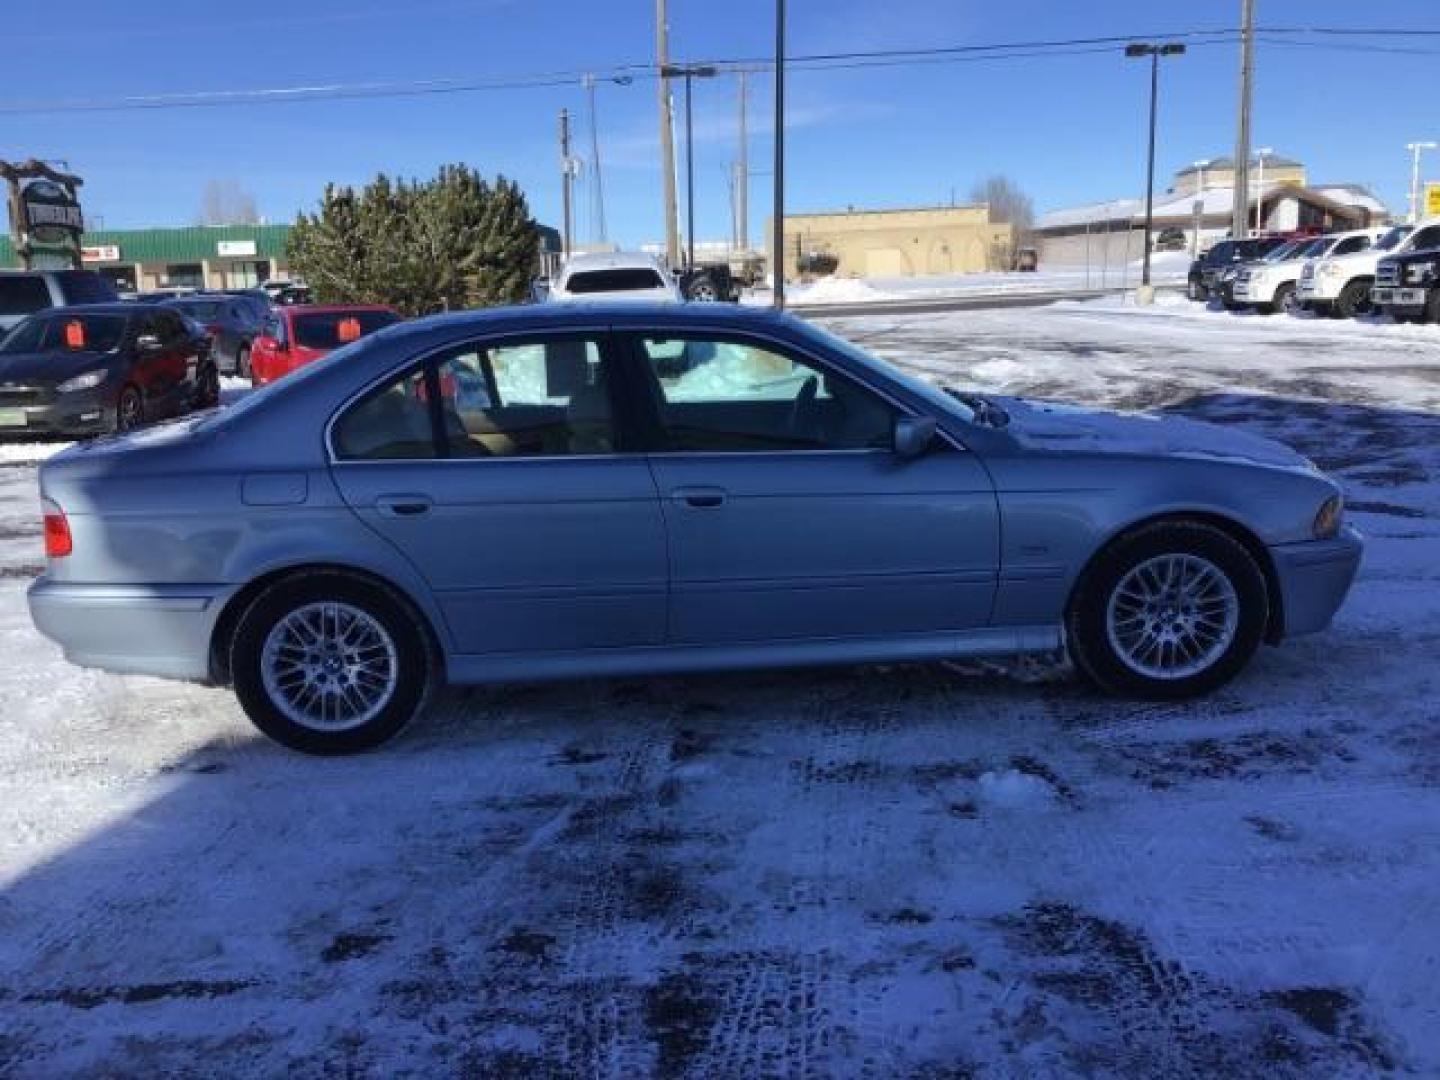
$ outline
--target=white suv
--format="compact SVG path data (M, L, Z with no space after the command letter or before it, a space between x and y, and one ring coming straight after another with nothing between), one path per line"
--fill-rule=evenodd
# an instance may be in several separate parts
M608 301L618 300L644 302L683 302L684 296L675 278L657 257L641 253L576 254L564 264L549 292L548 299L553 302Z
M1259 260L1241 267L1238 272L1233 290L1234 301L1267 313L1277 311L1292 313L1300 308L1300 298L1296 289L1308 260L1349 255L1364 251L1383 238L1387 231L1383 228L1351 231L1319 237L1307 243L1302 243L1280 259Z
M1382 256L1440 246L1440 217L1430 217L1412 225L1395 226L1377 242L1363 251L1347 255L1314 260L1306 264L1299 280L1298 293L1303 308L1347 318L1371 309L1370 292L1379 262Z

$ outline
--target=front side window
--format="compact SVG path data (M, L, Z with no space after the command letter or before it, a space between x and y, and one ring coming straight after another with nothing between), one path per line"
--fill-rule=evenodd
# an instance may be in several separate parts
M1368 236L1357 236L1343 239L1335 247L1332 254L1338 256L1359 252L1369 247L1371 242Z
M886 449L892 442L894 410L874 393L844 377L769 347L741 341L694 337L672 338L641 338L642 355L658 387L662 449L674 452L747 452Z

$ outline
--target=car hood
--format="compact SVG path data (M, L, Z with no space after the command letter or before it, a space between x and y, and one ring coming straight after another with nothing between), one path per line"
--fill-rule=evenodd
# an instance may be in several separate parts
M0 386L9 383L20 385L43 385L60 382L84 372L107 366L112 359L111 355L86 351L67 351L60 352L22 353L0 356Z
M1024 448L1044 451L1201 458L1281 468L1314 470L1309 460L1284 444L1240 430L1169 415L1112 412L1017 398L993 398L1010 416L1010 424L1005 428Z

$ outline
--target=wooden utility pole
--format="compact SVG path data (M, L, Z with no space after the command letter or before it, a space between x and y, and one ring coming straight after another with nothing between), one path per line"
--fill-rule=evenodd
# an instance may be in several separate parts
M783 309L785 302L784 197L784 141L785 35L786 23L785 0L776 0L774 80L774 168L773 223L771 249L771 272L773 287L773 304L778 309Z
M570 144L569 114L567 109L561 108L559 122L560 156L562 170L563 225L562 238L562 248L563 256L568 259L572 249L572 203L573 165Z
M587 75L583 81L588 92L590 150L591 154L590 175L592 198L592 239L598 244L604 245L608 240L605 212L603 179L602 175L596 104L596 81L593 75Z
M1234 157L1234 178L1231 234L1234 239L1243 239L1248 233L1249 170L1254 56L1253 52L1254 34L1255 0L1242 0L1241 41L1241 60L1236 147Z
M663 188L667 265L673 269L679 264L678 218L673 123L673 107L668 76L663 74L669 67L667 0L657 0L657 70L662 73L658 79L661 161Z

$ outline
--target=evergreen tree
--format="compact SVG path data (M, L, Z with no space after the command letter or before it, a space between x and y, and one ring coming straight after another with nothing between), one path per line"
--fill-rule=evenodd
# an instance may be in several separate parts
M386 303L411 316L523 300L536 265L540 235L519 187L501 176L492 185L467 165L446 165L431 181L393 181L383 173L357 193L351 187L327 185L316 213L300 214L287 242L290 265L309 284L317 301Z

